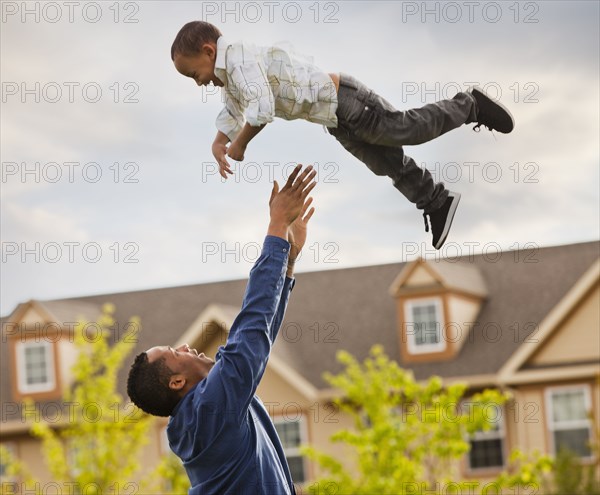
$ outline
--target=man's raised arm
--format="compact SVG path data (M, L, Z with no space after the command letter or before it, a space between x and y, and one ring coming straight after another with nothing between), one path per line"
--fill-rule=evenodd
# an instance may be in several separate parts
M307 225L314 212L314 207L309 209L312 202L312 198L308 198L304 205L301 213L292 224L288 231L288 241L290 244L290 254L289 254L285 281L279 305L271 326L270 334L271 342L274 343L278 334L280 327L284 317L290 293L294 285L293 275L296 261L305 244L307 236Z
M241 310L231 327L226 346L219 351L219 360L197 392L222 395L230 413L235 411L237 418L241 419L243 412L247 409L265 370L272 343L281 322L281 300L290 254L297 256L298 252L296 247L291 248L288 238L292 225L300 215L305 231L306 223L312 214L313 209L306 215L307 208L311 201L308 195L316 184L313 180L316 174L312 167L307 167L303 172L299 165L290 176L285 186L279 192L279 185L275 182L270 201L270 221L262 252L251 271Z

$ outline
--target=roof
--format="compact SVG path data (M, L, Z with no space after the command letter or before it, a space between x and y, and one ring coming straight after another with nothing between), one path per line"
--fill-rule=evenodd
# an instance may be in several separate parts
M431 274L444 288L455 290L484 298L488 295L484 279L480 271L476 265L453 259L444 259L428 260L420 259L415 263L408 263L396 278L390 287L389 291L390 295L397 295L401 293L404 284L410 277L416 266L424 264L428 267Z
M434 374L444 377L467 376L496 373L544 318L600 255L600 242L590 242L522 251L508 251L492 258L477 254L459 258L460 263L450 268L448 262L443 262L438 273L450 280L458 280L456 270L463 264L469 265L470 281L479 278L477 288L485 287L487 295L471 335L454 360L409 365L418 380ZM317 388L329 387L322 378L323 371L337 372L342 369L335 359L336 350L345 349L360 359L364 358L373 344L382 344L390 357L403 365L397 328L396 301L389 293L389 288L408 263L387 264L298 274L283 325L273 351L275 355ZM142 325L134 355L153 346L176 343L210 305L215 305L228 312L241 306L246 280L230 281L40 302L57 316L71 315L75 309L92 310L108 302L116 306L116 319L122 330L131 316L140 316ZM0 390L2 397L10 396L9 368L6 345L1 345ZM119 374L121 393L125 394L127 366Z

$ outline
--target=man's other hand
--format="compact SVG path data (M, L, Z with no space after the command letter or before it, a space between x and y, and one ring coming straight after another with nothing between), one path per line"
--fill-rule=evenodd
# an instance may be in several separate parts
M316 175L316 172L311 165L302 171L302 165L298 165L290 175L284 187L280 190L277 182L275 180L269 203L271 220L269 226L268 234L277 236L287 240L288 238L288 229L295 221L301 213L305 212L312 200L308 196L317 183L312 181ZM306 223L309 220L313 210L311 210L307 216L306 222L297 230L301 238L302 236L302 228L304 228L304 242L306 238Z

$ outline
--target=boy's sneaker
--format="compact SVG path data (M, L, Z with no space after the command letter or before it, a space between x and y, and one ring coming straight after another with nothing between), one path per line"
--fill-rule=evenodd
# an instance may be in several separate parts
M493 100L479 87L472 87L471 92L477 103L478 111L476 120L477 124L474 128L477 132L482 125L486 126L489 130L495 130L501 133L510 133L514 127L514 120L507 108L500 103Z
M448 235L461 196L459 193L449 192L448 198L440 208L428 214L433 237L432 242L434 248L439 250L443 245ZM425 227L427 233L429 230L426 213L424 213Z

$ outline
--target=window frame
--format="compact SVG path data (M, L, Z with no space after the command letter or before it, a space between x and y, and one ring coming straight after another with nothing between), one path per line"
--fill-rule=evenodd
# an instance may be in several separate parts
M584 427L588 430L588 440L591 440L593 435L592 426L592 422L587 416L590 412L593 414L590 385L586 383L562 385L548 387L544 390L546 413L546 426L549 437L550 452L555 456L557 455L555 436L555 431L571 430ZM567 427L556 428L553 418L554 409L553 408L553 398L554 392L564 392L574 390L583 390L585 412L586 416L586 420L579 420L569 421ZM590 456L580 456L576 453L578 459L586 461L595 459L593 449L590 449Z
M14 461L19 462L19 459L17 453L17 444L13 441L4 441L0 442L3 447L6 448L10 455ZM15 483L18 479L18 476L16 475L11 476L7 474L0 473L0 483L7 484Z
M447 344L444 332L445 321L444 314L444 305L441 297L438 296L434 297L412 298L404 302L404 322L408 352L413 355L444 352L447 348ZM435 306L436 316L438 318L437 323L439 331L439 342L435 344L416 344L416 332L408 333L409 323L416 329L416 324L414 323L413 310L414 307L430 305L432 304Z
M466 468L469 473L478 474L484 472L500 471L506 468L507 464L507 439L505 419L505 409L503 405L497 405L496 408L498 411L498 430L481 431L477 431L467 437L467 439L472 448L472 442L476 441L495 440L501 440L501 454L502 464L498 466L471 467L470 451L465 455Z
M41 393L53 391L57 386L55 358L54 353L54 343L43 341L25 341L16 342L15 350L17 370L17 385L19 393L25 394L32 393ZM27 384L27 376L25 352L27 347L37 346L45 348L47 361L46 366L47 382L42 384L35 384L31 385Z
M284 454L289 465L288 457L298 457L302 460L302 464L304 475L304 480L300 481L294 480L295 483L305 483L310 480L308 470L307 459L300 451L300 446L308 443L308 435L305 414L300 414L298 419L286 419L285 415L281 414L274 415L272 418L273 425L276 429L277 424L299 423L299 427L300 441L298 446L290 448L285 446L282 438L280 436L280 439Z

